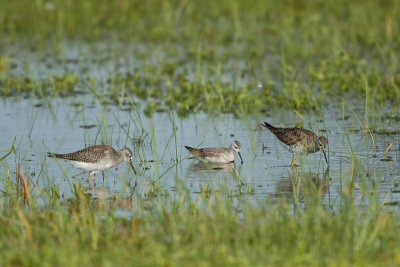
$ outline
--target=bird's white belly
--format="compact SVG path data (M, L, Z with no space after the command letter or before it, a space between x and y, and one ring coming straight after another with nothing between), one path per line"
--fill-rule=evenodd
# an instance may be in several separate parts
M95 163L91 163L75 161L68 161L75 167L81 169L85 171L92 172L100 172L108 169L114 166L112 165L114 164L105 162L100 161Z
M297 145L293 145L288 149L294 153L299 154L303 154L307 152L307 147L302 144L295 144Z
M234 161L234 155L231 153L227 154L223 154L216 156L209 157L205 157L205 159L207 162L214 163L229 163L233 161Z
M309 146L300 143L300 144L293 145L288 149L294 153L299 154L303 154L314 153L318 151L319 151L319 147L317 147L314 145Z

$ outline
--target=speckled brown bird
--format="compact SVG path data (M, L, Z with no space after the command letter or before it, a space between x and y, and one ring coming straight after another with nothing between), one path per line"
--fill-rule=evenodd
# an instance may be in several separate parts
M125 148L120 150L116 150L112 147L107 145L94 145L75 152L64 154L47 153L48 158L49 157L60 159L67 161L75 167L83 170L89 172L89 176L92 176L95 180L95 174L116 166L122 162L127 161L130 165L136 175L136 172L131 161L132 159L132 152L129 148Z
M297 128L283 128L275 127L265 121L264 124L261 124L262 126L267 128L283 143L289 146L289 150L293 152L293 156L291 166L294 167L297 160L299 154L305 153L307 154L316 152L322 149L326 162L328 163L326 154L326 150L328 145L328 139L324 136L318 136L313 132L309 130Z

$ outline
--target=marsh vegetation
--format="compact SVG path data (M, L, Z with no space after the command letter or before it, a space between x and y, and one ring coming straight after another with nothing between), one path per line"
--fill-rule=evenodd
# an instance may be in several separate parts
M400 266L400 215L399 211L400 143L399 0L376 1L188 1L184 0L150 1L10 1L0 0L0 223L0 265L5 266L161 266L203 265L208 266ZM88 185L85 174L74 177L78 171L60 162L46 160L47 151L70 152L92 144L104 144L132 148L138 175L122 165L105 173L96 186ZM258 124L267 120L277 125L303 127L327 136L329 141L328 166L319 152L300 159L298 168L290 168L291 154ZM188 159L184 146L227 146L234 140L241 140L243 163L212 166Z

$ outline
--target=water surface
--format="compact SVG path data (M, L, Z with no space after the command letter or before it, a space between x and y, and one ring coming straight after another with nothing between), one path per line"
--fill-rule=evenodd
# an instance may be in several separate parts
M398 201L400 196L395 188L400 178L399 155L399 135L370 134L362 132L359 120L362 110L343 119L342 110L330 108L323 114L302 114L303 118L290 112L281 112L270 116L256 115L240 119L230 115L211 117L204 114L195 114L182 118L171 112L156 113L153 117L145 117L142 112L125 111L113 106L104 106L91 97L83 96L78 99L72 98L53 100L49 103L28 99L15 101L11 99L0 101L0 117L1 124L0 141L1 157L16 138L16 154L11 154L1 162L2 178L9 172L14 173L18 162L22 162L23 171L29 176L34 187L47 189L54 185L59 186L62 197L72 196L73 183L81 183L94 197L100 192L105 192L109 195L127 195L133 190L139 190L145 196L154 184L172 194L183 184L195 196L208 190L231 196L247 197L254 203L282 198L292 201L294 193L301 197L302 192L293 192L293 183L303 184L299 191L305 190L303 186L311 186L305 180L313 182L327 204L336 205L344 187L352 176L355 182L355 196L362 200L363 192L376 186L382 201ZM87 176L67 163L45 157L48 151L59 153L73 152L86 146L105 143L117 148L130 147L134 152L134 163L140 174L136 176L126 163L104 172L104 182L102 175L98 173L96 186L87 182ZM292 126L300 122L306 127L329 138L329 170L321 152L300 158L297 169L290 168L292 154L266 129L258 125L264 121L279 125ZM239 140L242 145L243 165L238 158L234 164L218 165L202 164L196 160L187 158L188 154L184 146L229 146L233 140ZM381 127L393 127L390 121L383 121ZM391 143L391 149L384 152ZM360 180L359 176L368 177Z

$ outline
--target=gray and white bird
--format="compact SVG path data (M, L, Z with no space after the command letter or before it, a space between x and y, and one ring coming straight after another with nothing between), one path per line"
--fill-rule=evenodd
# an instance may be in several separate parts
M241 164L244 162L240 153L241 148L241 144L239 141L235 140L228 148L222 147L195 148L187 146L184 147L189 151L191 155L203 162L218 163L229 163L234 162L235 156L237 152L241 160Z

